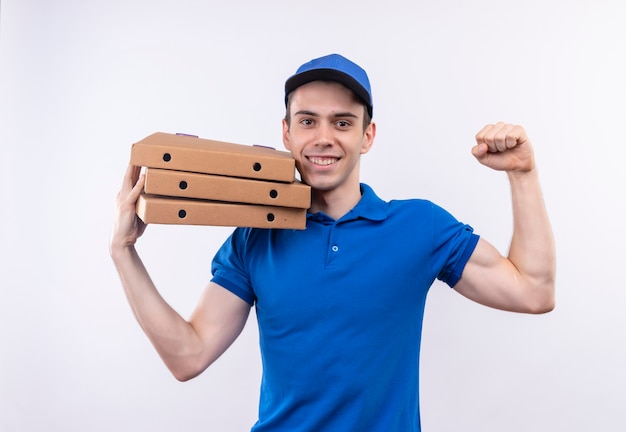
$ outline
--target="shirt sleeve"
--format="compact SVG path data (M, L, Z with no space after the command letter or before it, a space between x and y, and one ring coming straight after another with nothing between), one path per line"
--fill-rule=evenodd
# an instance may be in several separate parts
M246 250L246 245L250 230L242 228L237 228L224 243L218 251L213 260L211 269L213 277L211 281L221 286L239 297L250 305L254 305L256 298L251 284L250 277L245 258Z
M471 226L460 222L445 210L433 204L434 235L433 240L435 253L433 254L434 260L434 264L438 269L438 273L437 278L451 287L454 287L461 277L464 268L472 254L478 242L479 238Z

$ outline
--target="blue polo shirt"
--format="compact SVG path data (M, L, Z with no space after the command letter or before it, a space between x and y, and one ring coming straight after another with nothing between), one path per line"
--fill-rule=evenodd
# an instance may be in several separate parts
M422 322L427 292L436 278L452 286L457 282L478 240L471 227L460 222L440 207L426 200L397 200L386 202L377 197L369 186L361 184L362 198L355 208L337 221L321 213L308 215L306 230L276 230L237 228L218 252L213 262L213 281L256 307L263 367L258 421L251 430L264 431L368 431L420 431L418 370Z

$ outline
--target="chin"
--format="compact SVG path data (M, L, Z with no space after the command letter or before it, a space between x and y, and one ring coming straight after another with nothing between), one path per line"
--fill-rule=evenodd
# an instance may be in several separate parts
M304 177L303 178L302 182L308 185L313 189L319 191L327 191L332 190L335 188L335 184L332 182L317 179L313 179Z

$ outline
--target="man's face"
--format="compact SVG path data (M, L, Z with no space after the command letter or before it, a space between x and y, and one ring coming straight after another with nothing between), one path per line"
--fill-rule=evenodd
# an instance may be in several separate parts
M283 139L285 147L291 151L303 180L313 188L322 191L358 186L359 182L359 165L360 155L366 153L371 147L375 133L375 127L373 123L363 129L364 106L358 101L350 90L338 83L315 81L296 88L290 97L290 122L283 121Z

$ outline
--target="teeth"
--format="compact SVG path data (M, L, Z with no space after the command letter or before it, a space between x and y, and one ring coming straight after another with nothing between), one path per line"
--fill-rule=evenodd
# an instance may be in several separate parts
M309 160L314 164L318 165L327 166L335 163L338 160L335 158L330 158L314 157L310 157Z

